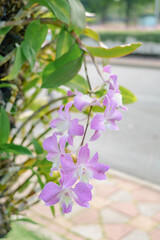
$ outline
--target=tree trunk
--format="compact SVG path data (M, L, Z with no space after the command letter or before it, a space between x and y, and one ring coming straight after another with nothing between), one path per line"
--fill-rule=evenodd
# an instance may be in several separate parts
M8 214L7 207L6 209L5 205L0 204L0 238L3 238L10 230L11 229L10 224L10 218Z
M23 0L0 0L0 21L7 21L12 20L17 13L22 9L23 5ZM15 43L20 43L21 39L21 34L17 34L17 28L13 28L2 40L0 43L0 55L2 55L5 59L5 56L11 52L15 47ZM9 210L5 204L1 201L0 206L0 238L3 238L10 230L11 229L10 224L10 215ZM11 89L9 88L0 88L0 105L2 105L5 107L11 96ZM8 71L10 66L10 60L3 64L0 68L0 78L2 78L8 75ZM9 164L10 166L10 159L6 159L8 160L0 160L1 162L0 167L1 171L4 167L5 170ZM3 190L2 190L0 198L3 199ZM11 128L13 125L11 120L11 122Z

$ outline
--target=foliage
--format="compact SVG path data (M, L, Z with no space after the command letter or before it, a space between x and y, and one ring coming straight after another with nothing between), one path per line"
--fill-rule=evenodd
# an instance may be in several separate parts
M104 22L108 20L119 19L125 21L126 23L127 24L134 21L140 16L144 14L150 13L154 14L154 1L146 0L118 0L120 1L112 0L81 0L85 7L86 7L87 11L92 12L97 14L97 20L99 16L101 20L99 21Z
M59 174L55 173L50 177L48 173L52 163L46 160L46 152L42 149L42 144L45 135L52 130L47 127L52 118L52 114L56 111L62 103L66 104L71 99L66 94L66 86L69 86L73 91L75 87L80 91L90 95L90 84L88 80L87 69L85 78L79 75L78 73L82 65L86 63L86 55L90 56L101 78L104 80L95 62L94 56L106 58L117 57L128 54L140 46L139 43L107 49L105 48L91 48L83 43L80 39L82 34L95 39L98 43L100 39L98 34L86 26L86 20L84 7L79 0L29 0L26 6L22 0L16 9L14 3L10 2L11 6L7 5L5 11L8 15L3 16L0 25L0 94L1 98L0 119L0 164L1 168L0 173L0 196L4 201L0 204L4 205L2 215L5 222L5 214L9 216L15 215L19 215L21 211L27 209L38 202L38 193L48 181L58 182ZM136 97L128 92L129 96L127 103L132 103ZM95 95L102 94L101 89L95 89ZM1 237L7 233L3 231ZM128 90L125 89L125 97ZM54 215L54 208L52 207L52 212Z
M99 33L100 37L102 41L110 40L115 41L119 41L125 43L127 38L133 38L137 40L137 41L144 42L152 42L159 43L160 35L160 31L156 30L158 31L133 31L114 31L116 32L110 31L105 31L107 32L101 31Z

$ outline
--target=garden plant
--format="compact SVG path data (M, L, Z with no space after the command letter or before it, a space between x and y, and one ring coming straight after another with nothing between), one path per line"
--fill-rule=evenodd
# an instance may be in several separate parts
M133 93L118 84L118 79L108 62L110 58L126 56L136 50L142 43L137 43L109 48L101 42L98 33L87 27L88 15L79 0L23 0L17 1L13 0L7 1L2 0L0 8L0 127L0 237L5 236L10 230L11 223L21 216L21 220L27 220L23 215L23 211L38 203L42 199L51 209L54 216L54 205L59 202L63 213L71 212L73 201L83 207L88 207L92 197L92 185L88 182L92 177L98 180L105 179L109 166L102 164L95 149L95 153L91 157L89 146L109 128L113 130L118 130L117 121L122 120L122 114L126 109L125 104L135 102L136 98ZM92 62L99 76L97 80L97 86L93 88L92 81L89 77L87 62ZM98 47L87 46L83 42L83 36L94 39L98 43ZM80 68L84 67L85 77L79 74ZM97 64L96 57L101 60L101 65ZM87 134L90 128L91 136Z

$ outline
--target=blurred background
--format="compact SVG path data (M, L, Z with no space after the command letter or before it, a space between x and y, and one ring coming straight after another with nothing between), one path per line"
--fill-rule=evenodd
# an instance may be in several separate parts
M109 60L112 67L113 73L118 75L119 83L132 91L137 97L137 102L128 106L128 112L123 114L124 116L123 120L119 125L120 131L114 132L108 130L97 142L90 145L92 149L98 148L101 160L111 165L111 169L116 169L131 175L156 183L160 183L160 95L160 18L160 0L81 0L89 14L90 18L89 26L99 32L102 41L108 47L112 47L121 44L126 44L139 41L143 43L141 47L131 55L122 58ZM95 86L99 78L94 68L90 63L89 68L90 78ZM88 45L95 46L97 43L89 39L84 39Z
M152 56L157 57L160 53L160 26L159 22L160 14L160 0L93 0L81 0L84 5L86 9L89 13L95 13L95 17L91 16L90 24L93 28L99 32L102 41L106 43L107 46L112 47L119 44L129 43L135 41L139 41L143 42L143 46L136 51L136 55L137 54Z

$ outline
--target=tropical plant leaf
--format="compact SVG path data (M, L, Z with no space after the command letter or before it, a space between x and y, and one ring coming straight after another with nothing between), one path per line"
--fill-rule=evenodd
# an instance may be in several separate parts
M85 28L84 32L83 33L84 35L93 39L97 41L100 41L100 38L98 33L89 28Z
M74 30L78 33L84 32L82 31L85 29L86 23L85 10L83 6L79 0L68 0L70 4L71 10L71 17L70 30Z
M121 92L122 96L122 100L123 104L128 104L133 103L137 101L137 97L129 90L128 89L121 86L119 88Z
M44 151L42 147L39 142L38 142L36 138L33 138L32 141L31 141L34 146L35 150L37 154L42 154Z
M69 51L69 50L73 44L75 40L73 38L69 32L68 32L64 29L62 29L58 37L56 51L56 58L58 58L65 54L65 53Z
M94 56L104 58L110 58L121 57L129 54L133 52L139 47L143 44L140 43L133 43L131 44L123 45L111 48L109 48L95 47L86 46L87 50Z
M76 89L75 88L79 91L85 94L88 92L89 88L88 84L86 80L87 79L85 79L80 75L76 75L75 77L65 84L65 85L71 89L72 90Z
M31 151L27 148L20 145L16 145L16 144L11 143L9 144L2 145L2 150L6 152L13 153L17 155L32 155Z
M40 49L46 37L48 29L47 25L43 24L41 24L39 20L34 20L36 21L31 22L27 28L25 33L24 40L21 46L24 55L28 61L32 69L34 67L35 59L36 55Z
M10 124L8 116L4 108L1 105L0 110L0 145L8 143L7 142L9 137L10 131Z
M0 29L0 36L3 35L7 34L10 30L12 27L8 26L10 27L5 27Z
M13 67L10 73L6 78L8 80L13 80L18 74L20 70L22 65L25 63L26 59L22 51L21 46L18 46L16 50L16 54Z
M47 7L55 16L58 19L67 24L69 24L70 8L69 3L65 0L30 0L31 2L38 3L42 5Z
M29 82L24 86L23 91L25 92L36 86L37 82L38 82L39 78L34 78L33 80Z
M42 87L43 88L52 88L60 86L64 84L70 80L77 74L81 67L83 55L83 51L76 45L78 44L74 44L70 50L65 54L64 55L48 65L46 67L43 72L42 77L43 82Z

